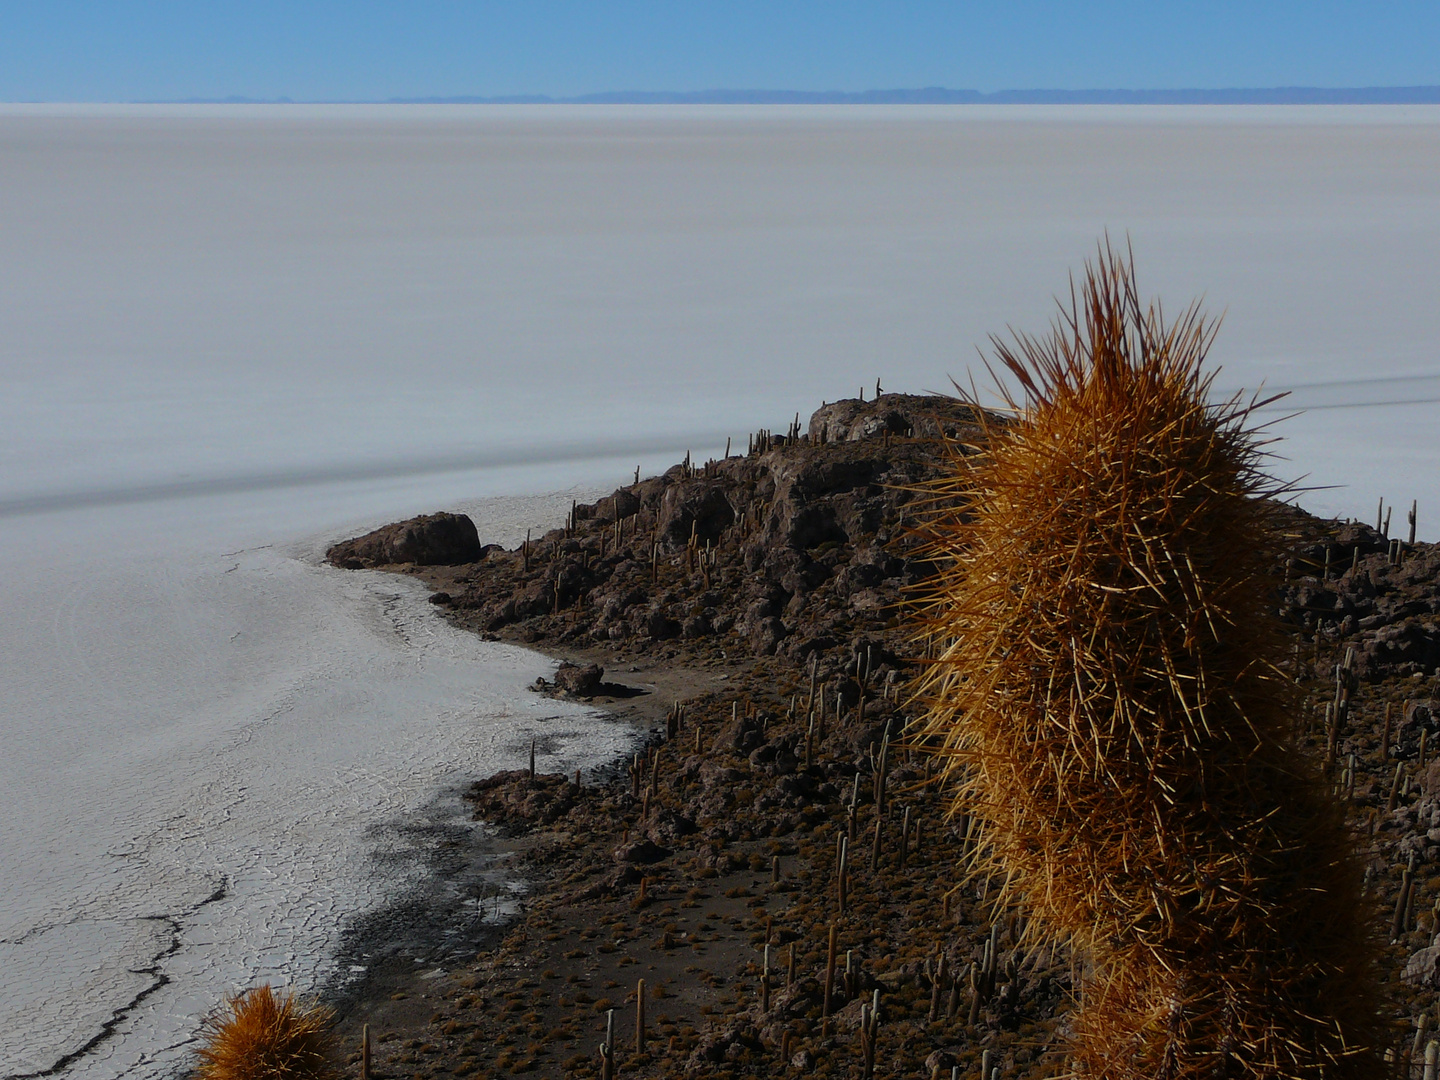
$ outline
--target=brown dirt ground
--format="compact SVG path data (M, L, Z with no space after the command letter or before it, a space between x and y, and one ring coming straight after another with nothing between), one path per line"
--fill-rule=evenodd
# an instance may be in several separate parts
M375 1077L539 1075L597 1077L608 1012L615 1009L617 1062L624 1075L749 1075L790 1069L823 1075L859 1075L858 1011L881 990L880 1072L915 1074L954 1064L974 1071L983 1048L1011 1070L1039 1065L1053 1039L1053 1017L1068 985L1068 959L1012 947L1013 923L1000 923L1000 948L1021 967L1010 1002L1003 986L971 1026L969 983L941 987L936 1023L927 1022L933 988L924 966L943 947L954 971L973 959L992 922L974 887L955 894L945 920L940 895L961 881L962 847L918 764L895 762L884 816L876 814L869 775L861 779L846 914L839 915L835 881L836 839L849 830L846 807L855 778L856 742L896 711L877 696L859 732L852 717L816 745L812 767L772 777L733 749L734 711L770 716L766 737L804 741L798 719L784 719L788 695L806 693L805 679L778 660L746 658L696 669L677 657L609 668L628 683L654 687L649 694L595 703L663 723L672 700L689 702L678 737L656 743L661 773L650 817L690 814L700 829L671 840L669 856L650 863L620 862L613 853L645 828L628 780L574 794L575 804L556 820L541 824L496 802L482 811L513 836L510 860L537 885L516 923L472 962L444 970L378 972L338 1025L354 1073L360 1024L371 1025ZM837 928L836 1016L825 1024L821 995L831 923ZM809 777L812 788L777 806L756 810L758 790L797 776ZM518 805L532 788L574 790L559 777L515 777L498 789ZM647 1045L636 1052L635 1003L638 980L646 980ZM759 1010L760 976L768 933L773 971L771 1013ZM922 840L900 864L899 837L907 808ZM876 818L883 817L881 863L869 866ZM565 651L565 659L613 661L608 651ZM843 973L848 951L854 972L847 987ZM796 974L786 989L792 948Z

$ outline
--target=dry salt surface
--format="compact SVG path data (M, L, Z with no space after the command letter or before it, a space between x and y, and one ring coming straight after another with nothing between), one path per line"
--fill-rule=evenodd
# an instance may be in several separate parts
M417 583L385 574L338 571L319 562L327 536L226 548L205 540L245 532L232 498L35 517L8 521L2 627L6 687L0 783L5 799L0 858L0 1075L165 1076L184 1069L200 1019L228 994L264 980L309 992L342 985L365 964L335 964L345 931L425 885L431 846L473 829L457 791L476 776L523 765L535 738L541 771L592 769L628 749L636 734L583 708L538 697L523 687L554 666L538 655L457 632L440 619ZM453 502L490 525L486 538L512 540L522 524L545 527L559 519L579 490L551 497ZM286 509L270 499L264 510L284 522Z
M920 393L967 381L991 332L1043 329L1068 278L1104 234L1133 241L1142 289L1176 311L1196 295L1226 320L1213 353L1220 389L1291 389L1275 472L1313 485L1301 504L1325 513L1373 518L1377 501L1420 508L1420 537L1440 537L1440 183L1440 108L625 108L0 106L0 897L0 1076L171 1077L183 1071L199 1021L225 994L266 979L309 992L364 974L362 929L431 884L437 839L470 830L455 792L474 776L520 763L538 737L543 768L596 767L624 749L634 733L526 692L545 660L451 632L412 582L323 567L324 545L372 525L435 509L470 509L487 538L512 544L586 497L694 453L700 459L862 387Z

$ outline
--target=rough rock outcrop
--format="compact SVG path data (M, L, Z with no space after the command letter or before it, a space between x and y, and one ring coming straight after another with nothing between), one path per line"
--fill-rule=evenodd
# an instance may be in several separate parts
M387 525L363 536L336 544L327 551L327 560L348 570L398 564L431 565L458 565L479 561L484 555L473 520L466 515L441 512Z
M555 673L554 682L557 688L575 696L588 697L600 692L604 669L597 664L578 665L568 662L562 662Z
M905 586L928 575L926 564L908 557L907 510L919 485L945 467L958 444L937 438L979 439L976 411L951 399L884 394L877 402L838 402L815 413L808 436L756 439L754 452L696 466L680 465L575 510L572 525L531 542L528 559L491 557L450 591L450 610L489 634L520 624L548 634L563 623L562 641L589 642L722 642L736 635L743 650L763 657L781 652L800 659L850 637L845 627L859 611L890 618Z
M872 439L889 435L934 439L939 438L962 439L977 437L979 432L975 410L955 399L928 395L882 394L871 400L847 399L824 405L812 415L808 427L810 442L817 444Z
M1366 524L1322 522L1297 515L1298 542L1286 568L1278 599L1279 616L1310 637L1345 641L1354 651L1353 671L1360 680L1369 682L1388 677L1434 676L1440 669L1440 548L1427 544L1391 543L1391 539Z

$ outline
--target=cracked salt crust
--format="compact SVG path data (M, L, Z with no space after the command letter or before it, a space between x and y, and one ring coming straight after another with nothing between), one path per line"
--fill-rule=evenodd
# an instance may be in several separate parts
M199 1019L229 993L265 980L308 992L350 973L336 970L335 953L346 923L405 892L425 871L406 821L433 811L437 797L488 771L520 765L538 737L542 769L570 772L625 752L633 733L578 706L546 701L543 710L524 688L554 665L538 655L457 632L436 615L419 583L374 573L343 572L318 564L319 542L285 550L265 546L219 555L190 550L164 558L104 560L10 594L45 617L7 623L6 652L14 666L0 779L7 793L6 828L0 841L0 997L0 1076L17 1077L56 1071L66 1077L173 1076L187 1067ZM480 912L487 923L513 916L519 899L513 888ZM535 521L537 506L512 500L495 506L503 529L506 508ZM569 508L569 493L543 506L546 518ZM462 804L455 797L450 812L469 829ZM25 705L27 723L15 723L15 704Z

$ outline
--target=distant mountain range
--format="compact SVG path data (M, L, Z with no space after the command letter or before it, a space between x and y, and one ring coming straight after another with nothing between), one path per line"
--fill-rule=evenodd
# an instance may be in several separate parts
M546 95L476 96L436 96L390 99L370 104L703 104L732 105L779 104L798 105L906 105L993 104L1163 105L1440 104L1440 86L1338 88L1294 87L1213 89L1089 90L1007 90L990 93L936 87L863 91L712 90L689 92L620 91L554 98ZM222 99L186 99L186 104L292 104L291 98L265 99L231 97Z

